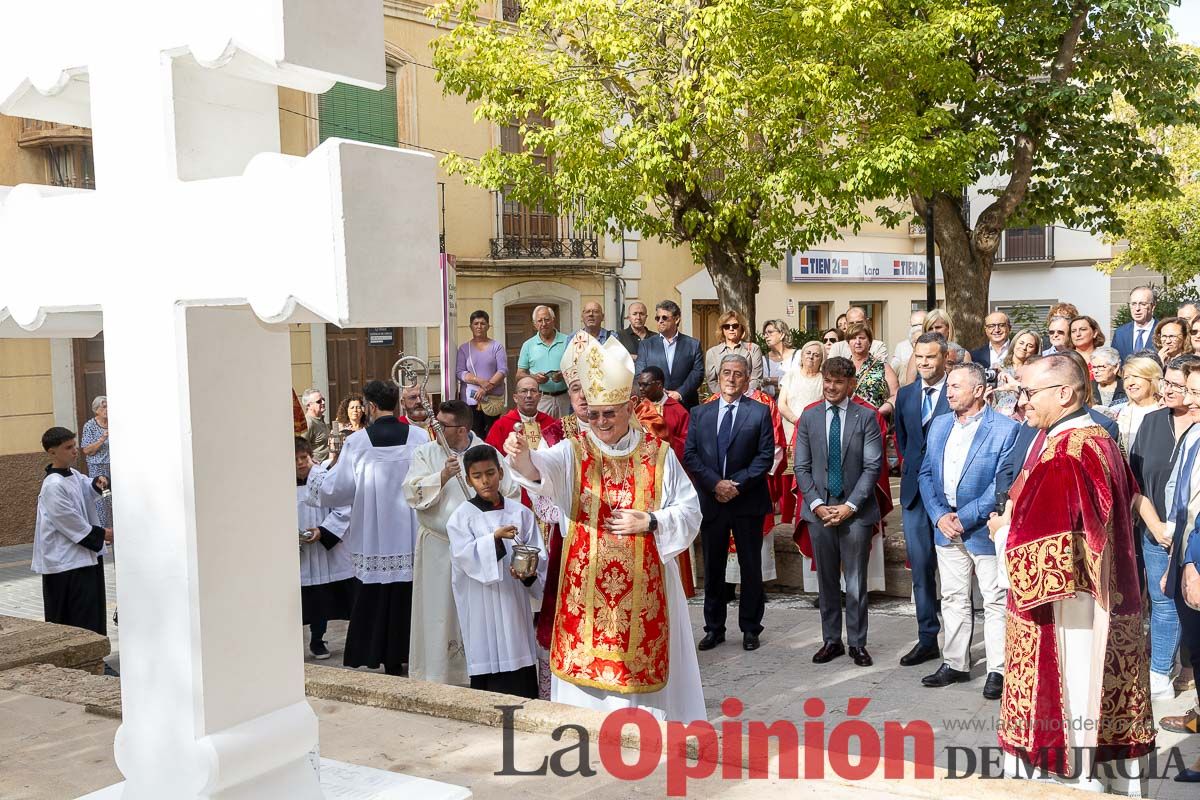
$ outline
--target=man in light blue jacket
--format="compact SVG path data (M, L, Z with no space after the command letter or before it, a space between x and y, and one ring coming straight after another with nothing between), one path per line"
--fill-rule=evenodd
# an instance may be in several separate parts
M920 494L934 528L934 542L941 582L945 661L938 670L922 680L923 686L938 687L970 680L972 623L971 575L976 576L984 603L987 676L982 694L989 699L999 699L1003 688L1005 616L1005 592L998 573L1002 568L987 528L987 521L996 504L996 478L999 466L1007 461L1016 439L1018 424L993 410L985 401L986 377L983 368L974 362L953 366L947 377L945 393L952 413L933 418L919 477Z

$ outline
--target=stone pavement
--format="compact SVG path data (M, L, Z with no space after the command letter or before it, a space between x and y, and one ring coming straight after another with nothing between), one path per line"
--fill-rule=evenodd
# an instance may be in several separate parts
M819 616L809 596L770 594L768 600L761 649L750 654L742 650L736 632L736 608L730 608L731 636L725 644L699 655L709 719L716 723L722 719L721 703L728 697L738 697L746 707L739 719L764 721L789 720L797 725L814 718L805 713L804 700L818 697L826 708L821 716L827 736L848 714L850 698L867 698L866 708L856 715L881 732L885 722L927 721L934 730L936 764L947 766L947 747L971 748L994 747L999 704L981 697L983 678L982 617L976 617L974 681L937 690L921 687L920 678L936 669L936 662L903 669L897 659L915 642L915 625L911 603L873 596L868 643L876 665L860 669L844 657L822 666L810 662L821 641ZM41 618L40 580L16 563L21 557L16 548L0 548L0 613ZM1200 756L1200 735L1188 738L1159 731L1159 753L1177 745L1185 766ZM1167 779L1152 784L1152 796L1169 800L1197 797L1194 787ZM339 666L344 640L345 622L331 622L327 638L333 657L322 665ZM1188 708L1190 694L1155 703L1156 718ZM702 626L702 600L694 598L689 607L693 632L698 640ZM326 751L324 714L322 755L363 763L356 754ZM440 731L451 722L424 717L424 724ZM115 655L119 628L110 625ZM462 750L446 739L447 754ZM488 763L489 773L500 769L499 759ZM389 749L390 756L404 760L406 771L412 763ZM365 736L360 744L368 750L376 746ZM425 777L437 777L437 773L411 770ZM1 743L0 752L12 753ZM425 749L429 760L437 755ZM110 603L115 594L110 586Z

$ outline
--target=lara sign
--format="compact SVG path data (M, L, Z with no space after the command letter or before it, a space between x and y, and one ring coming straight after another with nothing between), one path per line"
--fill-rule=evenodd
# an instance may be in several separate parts
M837 251L806 251L789 255L788 282L793 283L832 281L924 282L926 278L926 263L923 255L914 254ZM937 280L941 281L941 265L939 257L936 261Z

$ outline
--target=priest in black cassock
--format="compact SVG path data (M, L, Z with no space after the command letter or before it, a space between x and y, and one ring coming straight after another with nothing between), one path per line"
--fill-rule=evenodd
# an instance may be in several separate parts
M382 665L388 674L399 675L408 661L411 616L414 547L417 522L414 509L406 502L403 487L416 448L430 441L425 431L395 417L400 391L394 382L372 381L362 390L371 425L346 437L337 464L317 480L310 481L310 496L323 507L352 506L346 544L349 548L357 579L361 582L348 628L344 657L345 666L377 668Z

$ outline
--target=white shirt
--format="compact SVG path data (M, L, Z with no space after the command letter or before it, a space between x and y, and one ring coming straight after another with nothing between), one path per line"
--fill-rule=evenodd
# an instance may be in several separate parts
M957 490L970 448L977 433L984 412L982 410L964 421L956 416L943 454L943 489L948 505L952 508L957 508Z
M1010 345L1006 342L998 352L993 344L989 343L989 350L990 362L988 366L992 368L996 368L1001 367L1008 353Z
M99 496L90 484L92 479L71 468L69 477L52 471L45 476L38 499L33 554L31 568L37 574L53 574L96 565L98 557L107 553L107 544L98 553L78 543L101 525L94 501Z
M680 334L677 332L673 338L668 338L664 335L660 334L663 341L664 352L668 376L673 369L673 363L675 352L675 348Z
M1131 344L1136 350L1138 342L1138 336L1139 332L1144 332L1144 338L1142 344L1142 348L1147 348L1154 349L1153 338L1153 333L1155 325L1152 319L1142 326L1134 322L1131 337Z

